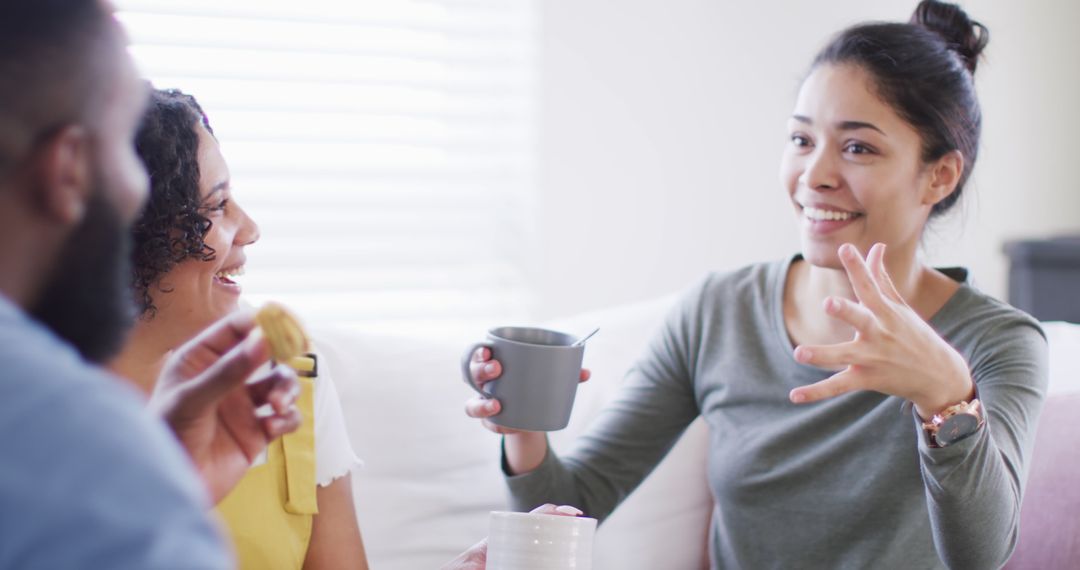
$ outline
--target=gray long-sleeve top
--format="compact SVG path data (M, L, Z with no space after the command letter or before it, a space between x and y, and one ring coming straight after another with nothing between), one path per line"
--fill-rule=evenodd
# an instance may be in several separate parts
M651 472L694 418L702 414L710 429L708 479L716 503L710 533L713 568L997 568L1006 562L1016 542L1025 468L1047 384L1046 341L1037 321L966 284L966 270L943 270L963 285L929 322L968 361L987 419L982 429L949 447L931 448L919 422L899 398L872 392L852 393L807 406L788 402L789 390L827 378L831 372L795 362L783 318L782 297L789 261L752 266L732 273L712 275L683 298L628 376L617 398L605 408L571 452L560 458L551 452L534 472L507 478L515 508L523 510L545 502L579 505L591 516L603 519Z

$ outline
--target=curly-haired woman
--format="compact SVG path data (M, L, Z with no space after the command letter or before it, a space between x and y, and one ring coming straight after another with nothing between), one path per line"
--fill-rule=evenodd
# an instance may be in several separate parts
M111 364L113 370L149 393L169 353L213 322L238 308L240 288L231 278L243 272L246 247L259 239L258 227L233 198L228 169L205 113L193 97L175 90L154 90L135 143L151 179L150 198L134 229L133 275L134 289L141 315L122 353ZM303 388L297 403L305 417L303 428L272 443L264 456L257 459L242 481L217 505L234 543L241 568L367 568L366 557L353 506L350 471L357 461L347 437L338 396L323 366L315 366L315 355L299 359Z

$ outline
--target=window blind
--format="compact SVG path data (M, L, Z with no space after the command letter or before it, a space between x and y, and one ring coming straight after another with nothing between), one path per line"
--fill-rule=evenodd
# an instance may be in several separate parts
M248 248L247 274L241 279L248 301L280 300L309 320L413 334L485 325L528 316L531 304L528 261L533 258L534 92L536 78L534 7L531 0L414 1L402 0L309 0L305 2L253 0L120 0L118 16L132 40L130 49L143 74L158 87L177 87L196 96L209 116L231 171L235 197L260 226L261 240Z

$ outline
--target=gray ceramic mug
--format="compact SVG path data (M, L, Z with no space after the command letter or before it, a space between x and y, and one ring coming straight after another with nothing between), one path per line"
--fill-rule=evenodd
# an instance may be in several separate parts
M474 344L467 349L462 358L462 370L465 381L484 398L497 398L501 405L500 413L488 419L494 423L505 427L529 431L552 431L565 428L568 422L579 383L585 345L571 346L578 338L564 333L534 327L498 327L488 331L488 340ZM470 363L474 352L483 347L487 347L502 366L502 372L498 379L484 383L482 388L475 383L470 372Z

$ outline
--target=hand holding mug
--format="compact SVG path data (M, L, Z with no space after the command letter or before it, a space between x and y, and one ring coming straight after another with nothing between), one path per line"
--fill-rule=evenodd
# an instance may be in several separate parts
M441 570L488 570L489 537L476 544L450 562L442 566ZM549 515L571 517L577 517L584 513L573 506L558 506L551 504L546 504L532 510L529 514L538 515ZM595 519L583 519L592 523L585 522L586 529L590 531L595 530ZM496 559L491 566L491 570L496 570L500 563ZM496 549L500 548L502 537L496 537ZM591 534L589 544L589 564L591 564ZM498 513L493 512L491 517L506 515L510 513ZM495 552L495 559L502 555L498 552ZM527 516L520 513L515 513L516 515Z
M572 346L577 339L563 333L527 327L501 327L489 331L488 341L475 344L465 351L462 364L464 379L480 395L466 402L466 415L482 419L485 427L499 434L513 434L528 431L552 431L566 427L572 406L577 384L590 378L590 371L581 368L584 346Z
M581 517L582 511L570 506L557 507L549 504L538 508L529 513L495 511L490 513L486 560L486 570L590 570L592 566L592 552L597 520L593 518Z

